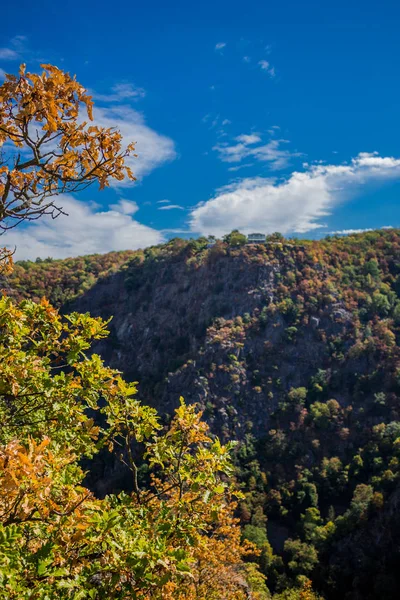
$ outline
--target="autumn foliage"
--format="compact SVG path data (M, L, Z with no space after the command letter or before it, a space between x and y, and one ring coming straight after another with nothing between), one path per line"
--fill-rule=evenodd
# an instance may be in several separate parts
M84 87L68 74L51 65L44 65L42 74L26 73L25 65L21 65L19 75L7 75L5 81L0 87L0 150L6 148L0 155L0 230L4 231L25 220L35 220L48 213L54 218L62 212L62 206L54 199L59 194L79 191L98 180L101 189L107 186L113 178L121 182L125 177L134 180L133 174L124 161L134 152L134 144L123 147L121 133L111 128L103 128L89 122L93 120L93 102Z
M75 313L62 318L47 300L15 302L4 295L0 300L0 587L3 600L43 599L155 599L238 600L267 598L268 592L256 566L242 562L246 554L256 551L249 542L242 543L239 522L234 516L237 494L229 482L232 471L230 452L232 444L224 446L211 435L196 406L186 406L183 398L169 426L163 426L155 410L138 402L135 385L126 383L118 371L105 367L99 355L89 354L92 342L107 336L107 322ZM0 90L0 146L3 150L0 165L0 231L4 232L25 220L34 220L48 213L54 218L64 211L55 198L60 194L78 191L97 181L102 189L112 180L135 179L125 161L134 151L134 145L123 148L120 132L88 124L82 117L82 108L92 122L92 100L78 81L54 66L44 65L42 74L27 73L23 64L18 76L8 75ZM88 464L100 451L121 459L130 482L125 491L99 500L86 486L82 461ZM0 251L1 276L13 269L10 251ZM83 277L72 291L72 295L79 293Z
M211 437L195 406L186 406L183 399L168 429L162 428L155 410L142 405L135 397L136 386L126 384L117 372L104 366L98 355L87 356L91 341L106 336L106 323L86 315L73 314L63 319L44 299L39 305L26 300L18 306L5 296L0 303L0 584L4 598L99 598L228 599L265 598L267 593L260 574L257 581L264 593L250 592L246 577L248 566L241 561L252 545L242 545L239 526L234 516L234 492L224 478L231 475L230 449ZM131 473L133 491L98 500L83 484L84 474L80 465L81 458L94 456L100 449L115 450ZM143 487L138 479L138 467L145 464L150 472L149 484Z

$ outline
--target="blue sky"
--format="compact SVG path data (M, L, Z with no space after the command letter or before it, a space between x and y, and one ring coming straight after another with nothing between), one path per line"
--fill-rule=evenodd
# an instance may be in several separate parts
M236 227L246 231L276 231L308 237L320 237L330 232L400 225L400 39L398 32L400 9L396 2L318 2L204 1L201 5L187 2L109 3L58 3L45 0L38 6L22 0L17 19L4 19L0 39L0 72L16 72L19 62L26 62L29 70L38 70L40 62L50 62L77 75L78 80L92 91L97 108L96 119L100 124L117 125L129 141L136 140L139 157L133 167L139 182L99 193L94 187L77 197L62 199L70 216L52 221L45 220L7 232L5 242L17 246L17 257L66 256L148 245L176 235L187 237L210 233L220 235Z

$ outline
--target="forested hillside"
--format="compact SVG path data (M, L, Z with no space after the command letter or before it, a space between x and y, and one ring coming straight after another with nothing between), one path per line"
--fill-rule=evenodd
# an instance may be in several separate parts
M20 299L28 298L38 301L44 296L55 306L59 307L74 298L88 290L100 279L116 271L134 255L133 250L123 252L112 252L102 255L98 254L62 260L55 260L51 258L43 259L38 258L34 261L20 261L15 264L12 279L13 293Z
M277 593L308 576L325 599L399 598L400 524L398 505L400 501L400 231L389 230L318 241L271 239L265 244L244 246L241 237L209 244L205 238L189 241L178 239L142 251L37 263L18 263L8 283L16 296L37 298L43 294L63 310L68 300L68 308L111 319L109 338L98 341L95 348L112 367L120 369L128 380L139 381L139 395L169 419L183 394L187 402L200 402L212 431L224 440L240 439L236 454L236 473L245 495L238 509L244 537L258 544L262 555L252 557L264 570L270 590ZM96 489L102 493L124 485L123 475L115 465L96 466Z

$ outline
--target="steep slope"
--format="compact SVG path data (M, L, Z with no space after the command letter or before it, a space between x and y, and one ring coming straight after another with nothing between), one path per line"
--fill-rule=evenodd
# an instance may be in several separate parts
M237 472L246 493L239 509L245 535L261 546L261 562L272 587L279 590L304 575L311 576L328 598L397 598L400 591L396 572L400 564L399 537L393 533L400 529L397 515L400 448L400 350L400 232L390 230L318 242L270 240L268 244L233 247L221 241L209 248L205 239L187 242L176 238L167 244L134 253L129 263L99 281L62 310L72 309L112 318L110 337L95 348L113 366L122 370L127 378L139 381L141 397L161 409L168 418L182 394L189 401L199 401L214 432L222 437L242 440L237 453ZM274 551L274 555L265 536L265 526ZM29 284L22 291L29 296ZM108 469L102 478L113 475Z
M347 404L354 372L367 370L368 357L361 347L368 338L378 346L377 362L393 353L385 338L398 327L385 318L398 311L396 288L398 234L388 233L358 239L294 245L248 246L235 250L222 244L205 250L200 243L188 243L178 240L136 255L127 268L98 283L72 305L74 309L113 318L110 324L111 337L98 348L109 362L122 370L128 377L139 380L143 394L169 409L183 392L189 399L211 404L224 415L224 407L240 408L241 418L236 427L232 417L224 423L238 435L244 426L243 414L254 422L252 429L259 435L266 429L266 411L275 409L280 398L291 388L304 386L321 368L340 373L339 400ZM359 252L357 245L362 239L367 248ZM378 258L376 263L370 249L375 245ZM390 241L386 254L383 246Z

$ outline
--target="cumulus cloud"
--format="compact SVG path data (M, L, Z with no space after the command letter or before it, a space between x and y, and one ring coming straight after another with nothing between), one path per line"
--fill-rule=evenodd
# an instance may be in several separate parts
M132 215L136 213L139 209L139 208L136 202L124 199L120 199L118 203L110 205L110 209L114 211L119 212L126 215Z
M287 180L283 181L258 177L243 179L218 190L215 197L196 206L191 212L190 223L193 232L220 236L237 227L246 234L255 230L267 233L279 231L285 235L292 232L305 233L325 226L321 220L331 214L334 206L357 195L364 185L381 185L388 181L400 178L400 159L392 157L382 157L375 153L361 153L348 164L336 165L312 165L302 172L293 172Z
M215 50L221 50L226 47L226 43L222 42L215 44Z
M302 154L282 148L282 144L287 144L288 140L278 139L274 139L265 144L260 143L262 140L258 134L242 134L234 138L234 143L222 142L213 147L213 150L217 151L222 162L237 163L250 157L262 162L268 163L270 168L277 170L287 167L292 157L300 156Z
M69 216L61 215L54 220L47 216L26 226L22 226L9 231L0 239L10 248L16 247L15 259L33 259L39 256L43 258L50 256L54 258L62 258L97 253L103 253L114 250L136 249L159 243L164 240L162 233L144 225L132 217L138 210L137 203L123 199L106 209L102 209L93 203L81 202L70 196L65 195L58 198L59 204Z
M146 123L142 114L128 106L120 105L106 108L99 107L94 109L94 120L97 125L104 127L110 127L118 129L121 133L125 144L127 145L132 142L136 142L136 150L137 158L131 157L127 162L136 177L141 178L146 175L159 166L176 158L176 153L174 141L170 138L159 133L149 127ZM124 185L128 185L132 182L127 181L123 182L118 182L118 186Z

